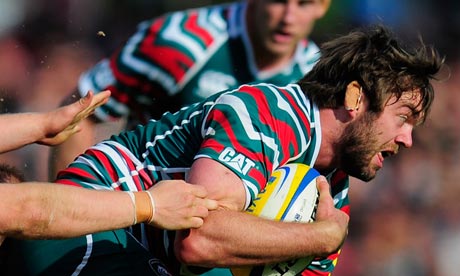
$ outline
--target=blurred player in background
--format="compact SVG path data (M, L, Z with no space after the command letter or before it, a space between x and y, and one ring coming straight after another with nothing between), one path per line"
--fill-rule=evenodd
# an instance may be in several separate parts
M179 275L182 261L194 272L202 272L194 267L224 267L256 265L279 262L310 256L317 256L302 275L328 275L334 270L348 227L348 175L367 182L374 178L387 157L397 154L400 147L411 148L413 128L424 122L434 99L434 91L430 83L440 69L443 61L433 49L424 45L416 49L405 49L385 27L378 27L359 30L325 43L321 48L322 55L311 71L295 84L280 86L269 84L243 85L236 89L221 92L175 113L166 113L157 121L152 120L132 131L124 132L89 149L58 175L58 183L81 186L89 189L138 190L148 189L160 180L185 177L188 182L207 187L211 199L219 200L219 210L210 212L202 227L185 231L164 233L156 236L141 224L131 232L160 259L153 263L161 275ZM313 167L328 178L330 186L323 182L319 185L320 197L315 223L293 223L272 221L255 217L244 212L264 187L273 170L288 163L303 163ZM27 267L33 271L65 274L76 269L82 273L110 273L109 269L127 269L131 275L143 269L138 261L139 256L130 254L130 247L126 248L125 258L119 258L122 241L118 247L114 239L104 239L105 232L86 236L86 239L51 240L37 244L29 243L25 255ZM44 252L45 248L51 252L59 248L62 257L51 264L47 258L30 257L31 252ZM100 245L112 244L118 258L111 260L111 252L98 250Z
M330 0L285 0L281 1L265 0L249 0L233 3L175 12L141 23L137 31L120 50L116 52L109 58L103 60L82 75L78 85L78 91L69 98L84 96L87 90L100 91L107 89L113 93L109 102L97 111L92 119L86 120L82 131L60 146L53 149L50 159L50 178L53 179L58 171L66 167L76 156L95 143L96 131L95 126L110 134L117 133L125 128L127 123L129 128L153 118L158 119L165 111L176 111L182 107L204 99L214 93L248 83L263 82L284 85L297 81L307 73L316 61L319 55L317 46L308 38L316 21L324 16L330 6ZM118 119L119 124L112 124L108 126L103 124Z

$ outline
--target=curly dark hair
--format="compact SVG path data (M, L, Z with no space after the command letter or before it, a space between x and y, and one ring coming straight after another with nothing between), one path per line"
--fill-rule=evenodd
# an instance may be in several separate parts
M14 179L15 181L24 182L25 178L22 172L16 168L7 164L0 163L0 183L11 183Z
M425 120L434 98L434 91L430 81L435 78L444 62L435 49L426 45L421 40L420 47L411 50L403 48L402 43L385 27L380 25L356 29L347 35L339 37L321 45L321 56L312 70L298 82L307 96L311 100L320 108L337 108L343 105L347 85L353 81L357 81L362 87L363 92L369 100L369 111L378 114L382 112L389 98L394 95L399 99L404 92L413 91L420 91L421 96L418 110L421 116L421 122Z

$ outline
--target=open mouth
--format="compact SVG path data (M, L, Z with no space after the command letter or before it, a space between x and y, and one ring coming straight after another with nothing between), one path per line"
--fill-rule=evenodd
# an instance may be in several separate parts
M394 152L390 151L382 151L381 154L383 158L386 158L391 156L395 154Z
M279 43L283 43L290 42L292 39L292 35L290 33L279 30L274 33L274 37L275 41Z

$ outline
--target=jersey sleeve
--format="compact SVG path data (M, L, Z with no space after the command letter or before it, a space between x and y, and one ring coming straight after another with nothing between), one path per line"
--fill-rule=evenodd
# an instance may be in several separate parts
M237 91L223 94L216 102L206 118L203 128L204 136L204 141L196 158L207 157L216 160L229 168L241 178L247 188L249 204L265 186L272 171L282 164L287 163L289 159L299 154L303 147L307 142L309 133L303 126L308 127L308 119L300 124L294 111L296 104L291 105L288 100L296 101L290 98L290 94L279 91L273 86L267 85L251 86L241 86Z

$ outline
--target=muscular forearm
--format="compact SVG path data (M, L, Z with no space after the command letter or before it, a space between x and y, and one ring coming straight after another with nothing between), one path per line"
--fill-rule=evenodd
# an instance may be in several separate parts
M201 228L187 232L180 232L175 242L175 248L176 254L181 261L187 264L208 267L254 265L284 261L309 256L323 256L336 250L344 240L348 222L347 215L334 207L333 199L330 195L328 182L324 178L319 187L320 196L315 223L297 223L277 222L253 216L242 211L246 197L246 193L240 178L218 162L205 158L200 158L195 161L188 175L189 182L205 186L208 190L210 198L218 200L221 210L210 212Z
M129 192L92 190L71 186L49 183L26 183L12 184L0 183L0 235L34 239L45 238L68 238L101 231L124 228L137 223L148 223L156 227L172 230L200 227L209 210L215 210L218 202L205 198L208 192L202 187L192 185L180 180L167 180L159 182L147 191Z
M45 133L43 128L45 116L40 113L20 113L16 114L5 114L0 116L0 124L3 128L6 134L2 136L2 139L0 139L0 152L5 152L19 148L19 147L33 143L40 139L44 137Z
M133 223L134 215L134 207L128 195L122 192L104 191L97 191L62 185L34 183L23 183L19 184L0 184L0 194L2 198L0 209L0 234L21 238L63 238L77 236L100 231L121 228L129 226Z
M307 224L303 223L294 223L276 222L258 218L244 213L231 211L215 211L210 213L202 227L198 229L191 230L190 234L181 232L181 236L176 242L176 252L181 261L191 265L204 266L231 266L252 265L279 262L309 256L323 256L336 250L343 241L343 237L333 224L324 222Z

